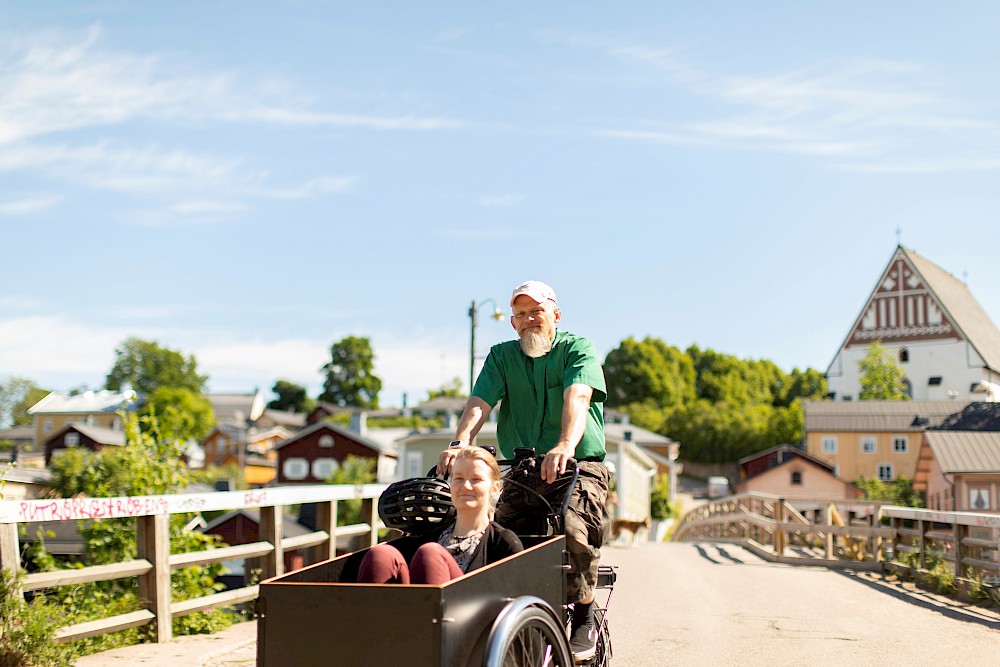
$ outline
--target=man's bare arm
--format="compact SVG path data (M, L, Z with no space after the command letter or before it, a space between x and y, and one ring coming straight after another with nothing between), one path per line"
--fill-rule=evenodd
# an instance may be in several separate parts
M486 422L492 410L491 406L479 397L471 396L467 401L457 428L455 440L461 441L464 446L469 446ZM454 459L457 455L457 448L449 448L441 452L437 466L438 475L446 476L450 471Z
M542 463L541 472L542 479L547 482L552 482L565 471L567 459L574 457L577 444L581 441L586 429L587 417L593 392L593 388L585 384L572 384L564 392L564 402L561 420L561 428L560 439L556 444L545 456Z

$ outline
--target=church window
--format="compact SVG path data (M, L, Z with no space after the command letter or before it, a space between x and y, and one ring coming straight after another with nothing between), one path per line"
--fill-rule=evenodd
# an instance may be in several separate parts
M931 376L928 381L929 386L940 386L942 383L942 376Z
M909 354L908 349L904 347L899 350L899 362L905 363L909 361Z

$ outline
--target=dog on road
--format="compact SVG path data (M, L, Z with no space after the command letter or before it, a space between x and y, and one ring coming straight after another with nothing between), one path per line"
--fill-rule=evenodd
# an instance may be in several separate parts
M641 521L626 519L614 519L611 525L611 540L618 542L622 541L624 533L630 533L630 544L635 546L637 537L640 533L648 531L651 525L651 518L647 517Z

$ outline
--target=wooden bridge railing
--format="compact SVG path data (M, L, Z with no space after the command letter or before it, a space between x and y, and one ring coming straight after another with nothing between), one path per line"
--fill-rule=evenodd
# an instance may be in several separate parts
M1000 514L937 511L900 507L877 501L813 500L790 499L758 493L745 493L721 499L693 509L684 516L674 534L675 541L709 540L739 543L767 560L789 563L804 563L875 570L924 571L932 560L949 562L956 580L968 580L969 573L994 586L1000 579Z
M337 538L367 534L369 545L378 541L377 499L385 485L325 485L270 488L246 491L131 497L0 501L0 568L15 570L21 568L18 532L18 523L41 521L69 521L93 519L136 518L137 559L114 564L31 574L23 577L23 590L28 591L67 585L137 576L142 610L58 629L55 640L62 643L154 623L156 642L171 639L171 618L210 608L237 604L257 599L258 586L250 586L177 602L171 602L170 573L176 569L240 559L261 558L263 579L284 574L284 552L307 548L307 564L335 557ZM169 518L171 514L260 507L260 542L180 554L170 554ZM292 538L284 537L282 519L284 506L303 503L317 503L317 531ZM337 527L338 501L361 498L365 523Z

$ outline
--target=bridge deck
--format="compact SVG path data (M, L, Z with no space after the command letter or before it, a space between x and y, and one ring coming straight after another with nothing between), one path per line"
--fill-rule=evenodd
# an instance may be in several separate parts
M996 649L1000 644L1000 614L923 593L913 593L881 581L878 577L815 568L769 564L737 546L721 544L668 543L643 545L638 548L606 547L603 560L621 566L611 609L614 663L631 667L764 664L793 666L842 664L867 665L995 664ZM112 665L247 667L254 665L254 624L245 624L213 637L181 638L170 644L129 647L79 660L76 667L92 667Z

